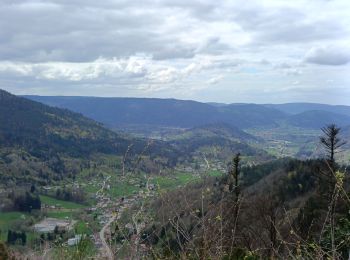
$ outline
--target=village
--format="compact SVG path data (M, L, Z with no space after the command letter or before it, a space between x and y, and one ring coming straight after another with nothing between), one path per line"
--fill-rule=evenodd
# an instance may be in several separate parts
M96 223L101 227L99 231L94 232L88 236L93 243L98 251L98 259L113 259L112 249L110 248L111 236L110 225L119 220L125 210L126 210L133 206L135 202L143 199L146 190L140 184L140 180L137 178L129 178L129 185L134 186L135 190L129 195L116 198L112 196L110 191L113 185L111 182L111 175L107 175L102 181L87 184L101 187L91 196L95 200L96 204L94 206L86 207L79 209L83 213L96 215ZM69 234L64 242L62 240L62 246L69 247L77 246L81 240L86 234L75 232L74 228L78 221L78 216L74 220L73 214L70 216L65 216L64 218L46 217L37 223L33 225L33 231L41 235L40 237L50 238L54 234ZM41 211L46 214L61 212L67 212L67 209L62 205L58 203L49 205L44 203L43 202ZM45 255L49 260L50 252L53 249L46 240L44 247ZM151 183L145 188L149 191L155 192L156 188L156 184ZM70 209L71 214L79 212L78 209ZM133 230L132 224L130 223L125 227L131 230ZM73 187L79 188L78 184L73 183ZM46 190L50 190L54 187L45 187Z
M42 259L49 259L55 250L54 241L59 241L60 247L67 248L77 247L82 239L88 238L94 245L98 259L114 259L114 255L122 248L124 239L116 243L114 230L116 225L125 230L133 244L137 239L136 234L144 227L145 223L134 223L128 215L129 220L121 219L124 213L141 206L143 201L150 200L158 195L162 191L183 186L190 182L197 181L204 176L214 176L221 175L227 167L218 160L203 160L199 163L192 163L179 165L172 174L137 174L129 172L124 175L103 167L99 168L99 173L94 173L95 169L84 173L79 180L59 186L43 186L40 197L42 201L41 208L42 218L31 226L32 232L36 233L42 242L38 250L43 252ZM59 189L69 188L74 191L81 189L86 191L89 205L85 205L72 202L55 199L50 195ZM146 245L140 244L140 250L146 250Z

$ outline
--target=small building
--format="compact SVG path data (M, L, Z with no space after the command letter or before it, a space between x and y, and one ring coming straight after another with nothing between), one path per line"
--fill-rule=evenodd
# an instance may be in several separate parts
M80 233L79 235L75 235L75 237L73 238L68 239L67 244L68 242L68 246L74 246L78 244L81 240L82 239L82 235Z

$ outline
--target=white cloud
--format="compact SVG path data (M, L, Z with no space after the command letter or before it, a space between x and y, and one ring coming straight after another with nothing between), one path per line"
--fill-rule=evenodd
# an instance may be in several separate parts
M91 62L80 63L66 62L29 63L19 62L0 62L0 73L15 73L19 76L31 76L38 79L55 80L78 81L84 81L92 79L96 79L106 77L120 77L124 75L128 75L133 77L138 76L143 76L146 72L146 64L149 63L149 59L142 57L134 57L134 56L127 59L110 59L110 60L101 58Z
M219 75L215 76L211 78L208 80L208 84L213 85L214 85L218 83L224 78L223 75Z

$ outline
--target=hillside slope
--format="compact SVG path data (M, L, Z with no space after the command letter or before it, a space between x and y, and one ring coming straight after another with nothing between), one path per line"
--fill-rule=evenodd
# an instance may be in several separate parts
M0 179L7 183L12 182L17 183L34 182L45 183L62 179L79 171L83 160L87 161L96 154L105 154L124 155L130 145L129 156L141 154L148 145L148 141L134 138L116 133L103 127L98 123L79 114L62 109L52 107L20 97L16 96L4 91L0 90ZM154 141L147 151L155 157L159 156L176 160L176 152L164 142Z
M220 123L222 124L211 124L184 130L175 134L168 136L168 142L178 150L187 155L192 155L195 157L217 160L218 159L226 162L230 161L232 154L240 152L245 158L245 163L249 162L248 157L255 162L258 162L273 159L266 152L261 149L256 148L256 144L263 141L235 127L229 126L231 125Z
M4 91L0 91L0 141L3 147L21 146L29 151L40 156L44 156L51 152L60 152L75 156L85 155L94 152L114 152L117 150L124 150L128 143L125 137L121 137L115 133L104 128L99 124L78 114L65 110L48 106L23 98L12 95Z
M188 139L193 138L197 136L210 137L216 136L220 136L224 138L240 142L258 142L259 139L252 135L247 133L242 130L238 128L225 123L219 123L215 124L209 124L188 129L182 131L168 137L170 140L179 139Z

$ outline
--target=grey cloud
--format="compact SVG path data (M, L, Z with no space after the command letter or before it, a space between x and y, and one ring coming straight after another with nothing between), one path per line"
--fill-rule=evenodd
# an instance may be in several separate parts
M185 58L187 59L192 58L195 56L195 52L196 48L192 47L194 48L183 46L169 46L154 52L153 57L156 60L163 60L181 58Z
M235 45L234 39L229 45L227 41L222 41L223 35L219 35L214 31L202 31L204 35L200 38L193 38L192 34L199 25L204 28L208 24L218 22L225 23L229 26L235 24L239 25L252 40L255 46L263 44L286 43L340 38L344 33L344 29L339 21L326 19L321 20L309 19L306 13L300 8L268 8L255 1L237 1L235 5L227 6L227 1L191 1L179 0L153 1L149 0L139 1L114 1L110 0L102 1L83 0L71 1L67 0L55 1L10 1L6 0L0 3L0 32L0 59L37 62L52 61L69 61L78 62L95 60L100 57L126 57L140 53L145 53L151 55L156 59L192 58L197 54L222 55L226 53L235 51L231 45ZM171 18L179 25L171 24Z
M305 61L309 63L311 63L323 65L344 65L350 62L350 50L346 48L338 46L339 47L333 46L329 46L325 47L315 47L311 49L306 53L305 57Z
M22 3L13 4L1 4L0 13L1 18L0 27L2 34L0 38L0 59L4 60L41 61L72 61L76 62L93 60L99 57L123 57L141 53L149 53L159 58L186 57L193 57L192 49L177 39L177 35L165 34L160 31L165 14L161 15L161 9L154 9L150 7L144 9L140 8L133 9L128 6L109 8L99 8L95 5L87 6L85 2L78 6L73 7L51 3ZM170 52L176 53L171 56Z
M211 37L201 46L198 48L197 52L200 53L206 53L216 55L224 54L223 53L228 51L233 52L233 49L229 46L226 44L221 42L220 37Z
M290 24L287 23L278 25L277 23L274 27L271 27L269 31L261 32L257 33L256 39L259 41L275 42L276 43L281 42L279 43L306 42L311 42L319 40L326 40L330 39L341 38L345 31L346 30L336 23L330 23L327 21L315 21L309 23L305 22Z
M331 19L330 17L324 18L314 18L310 19L309 14L307 14L305 10L299 8L285 7L278 7L272 8L257 4L244 4L240 7L237 7L238 11L232 14L232 19L240 25L244 30L252 33L252 38L255 44L287 43L310 42L319 40L341 38L346 32L346 27L338 20Z

